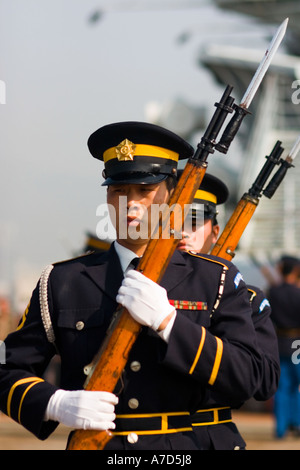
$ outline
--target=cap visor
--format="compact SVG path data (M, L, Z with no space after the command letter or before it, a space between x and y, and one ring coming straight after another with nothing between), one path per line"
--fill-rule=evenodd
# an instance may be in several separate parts
M123 174L118 177L117 176L113 177L108 177L102 184L102 186L106 186L120 184L152 184L159 183L165 180L169 175L165 174L161 174L157 175L146 173L131 173L127 174Z

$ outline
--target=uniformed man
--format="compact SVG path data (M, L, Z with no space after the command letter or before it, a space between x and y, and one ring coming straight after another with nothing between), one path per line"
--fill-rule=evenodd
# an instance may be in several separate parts
M189 223L185 224L184 228L190 230L182 232L182 238L178 243L177 248L182 251L195 251L198 253L209 253L213 244L217 241L220 229L217 219L218 212L217 207L226 202L229 195L228 187L218 178L213 175L206 173L200 186L196 193L187 218ZM183 171L179 169L177 178L179 179Z
M183 237L177 248L183 251L188 250L201 253L208 253L218 238L220 227L217 220L218 206L226 202L229 192L223 181L210 174L206 173L198 191L197 191L188 217L192 217L192 231L183 233ZM247 285L252 311L252 318L256 333L258 342L262 352L262 358L261 381L254 395L256 400L268 400L277 390L280 372L279 358L276 335L271 318L271 309L270 304L264 293L258 287ZM217 396L212 392L206 405L192 417L194 429L204 449L221 449L225 450L244 449L246 445L236 426L232 421L231 408L242 405L229 401L223 401L222 396ZM179 169L178 178L182 175ZM198 226L195 224L198 218Z
M117 240L106 253L96 253L48 266L40 279L17 330L6 338L7 361L0 369L0 409L42 439L46 438L60 422L74 429L111 429L115 435L104 449L109 450L127 449L182 450L200 449L192 429L190 415L200 408L209 389L221 395L223 400L240 403L253 395L258 386L261 357L258 351L247 290L238 270L232 263L207 255L175 252L159 286L131 267L132 259L143 255L148 239L129 238L130 229L137 227L150 210L153 204L165 203L173 190L178 159L189 158L193 152L192 147L170 131L147 123L125 122L101 127L89 137L88 145L93 157L104 161L104 183L107 187L107 201L116 214ZM136 321L144 325L132 349L121 379L114 392L83 390L84 368L93 358L100 346L118 304L124 305ZM46 383L41 377L52 356L57 353L61 355L61 383L59 387ZM119 229L124 223L128 229L125 238L120 237ZM126 196L126 210L120 210L120 196Z
M280 261L278 267L282 281L277 285L271 287L269 293L269 297L272 310L272 319L276 328L279 349L281 373L278 390L275 395L274 404L275 419L276 423L275 428L276 435L279 439L285 437L291 428L299 434L300 428L300 364L298 360L292 360L292 355L295 350L294 345L300 345L300 319L299 314L300 292L299 284L300 278L300 259L294 256L282 256Z

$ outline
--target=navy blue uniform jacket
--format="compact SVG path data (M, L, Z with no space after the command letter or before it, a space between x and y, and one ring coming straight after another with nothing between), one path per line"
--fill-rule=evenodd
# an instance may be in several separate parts
M256 342L247 289L237 268L231 263L216 257L195 255L176 251L160 284L167 289L169 300L175 301L178 313L167 345L154 331L144 327L133 347L120 384L115 392L119 395L119 403L116 408L116 414L176 412L188 411L192 413L201 407L208 389L212 389L231 403L240 403L253 396L261 380L262 360ZM123 277L118 257L112 245L108 252L91 254L71 260L55 264L49 278L48 289L49 308L55 335L55 346L48 341L41 317L38 284L17 330L6 338L6 364L0 366L0 409L43 440L55 429L56 423L43 420L48 401L57 388L41 378L52 357L58 352L61 358L61 388L73 390L82 388L85 380L83 369L92 359L100 346L117 305L115 298ZM138 400L138 409L132 410L128 403L131 398ZM131 361L140 361L141 367L137 372L130 367ZM173 448L181 449L182 442L178 436ZM179 300L196 301L188 303L180 304ZM168 444L160 443L158 448L163 449ZM135 448L143 445L141 438ZM191 443L186 448L194 448Z

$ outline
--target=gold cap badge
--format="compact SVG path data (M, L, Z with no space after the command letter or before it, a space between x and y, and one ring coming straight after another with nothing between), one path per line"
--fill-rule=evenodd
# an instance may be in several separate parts
M127 139L124 139L115 149L116 154L119 161L127 161L131 160L132 162L135 153L136 145Z

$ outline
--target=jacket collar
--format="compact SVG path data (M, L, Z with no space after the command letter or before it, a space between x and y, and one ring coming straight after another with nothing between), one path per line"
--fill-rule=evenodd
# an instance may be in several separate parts
M84 267L84 273L90 277L97 286L114 300L124 277L119 258L114 247L114 243L112 243L110 249L106 252L96 257L94 262L92 265ZM161 281L160 285L168 291L170 291L183 281L192 271L192 267L187 264L186 259L186 255L176 250L173 255L166 271Z
M188 264L186 260L188 255L181 252L176 249L170 261L166 271L161 281L160 285L166 289L169 292L181 283L194 269Z
M116 252L112 242L112 244L108 251L104 253L99 254L95 259L93 265L85 266L83 272L90 277L95 284L104 292L114 300L116 299L116 296L123 279L123 272L120 263L119 258Z

